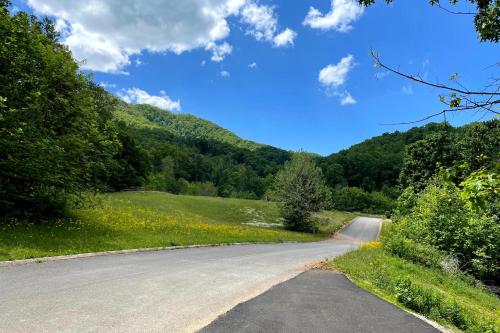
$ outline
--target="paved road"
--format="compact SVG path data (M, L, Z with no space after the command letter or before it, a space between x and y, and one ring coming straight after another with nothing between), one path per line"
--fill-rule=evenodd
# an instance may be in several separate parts
M438 330L414 316L386 302L359 288L351 282L342 274L319 270L311 270L274 287L265 293L247 302L241 304L200 331L200 333L272 333L279 332L294 333L325 332L348 333L356 332L387 333L438 333Z
M176 332L190 332L202 328L233 307L262 293L274 285L292 278L305 270L308 263L344 253L356 247L356 243L349 240L330 240L315 243L233 246L136 253L65 260L19 266L0 267L0 332ZM377 234L381 220L358 217L342 234L348 239L367 239Z

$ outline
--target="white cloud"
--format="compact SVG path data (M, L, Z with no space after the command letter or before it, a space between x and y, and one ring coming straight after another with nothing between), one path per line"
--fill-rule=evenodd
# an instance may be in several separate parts
M344 57L336 64L331 64L321 69L319 74L318 79L321 84L327 88L326 93L335 96L340 97L340 101L341 105L345 105L356 104L356 100L352 96L347 90L340 90L344 86L350 71L354 66L354 58L350 53Z
M374 76L375 76L376 79L382 79L389 75L391 73L388 71L379 71L381 72L376 72Z
M257 68L257 63L255 62L253 62L249 64L248 63L248 67L254 69L252 68Z
M296 32L288 28L278 33L278 22L274 12L274 7L263 5L258 5L252 2L248 2L241 11L241 21L249 26L247 33L255 37L259 41L267 41L272 42L275 47L281 47L289 45L293 45L294 41L297 36Z
M277 26L277 20L274 14L274 11L272 7L263 5L258 5L254 3L250 3L243 7L241 14L241 21L250 26L250 27L246 32L252 35L258 40L272 40L276 32Z
M347 105L352 105L357 103L357 102L352 96L349 92L345 92L345 93L342 97L340 102L342 106Z
M229 72L225 70L224 70L220 72L220 76L226 78L230 77L230 72Z
M116 84L105 82L100 82L99 85L100 86L105 89L115 88L117 87Z
M232 46L226 42L222 43L223 44L218 45L213 42L210 42L206 47L207 50L211 50L212 51L212 55L211 60L215 62L220 62L224 60L225 56L231 54L232 52Z
M314 7L310 7L309 11L302 24L315 28L325 30L333 29L342 32L348 32L352 27L352 23L356 21L364 13L364 8L355 0L331 0L331 9L329 13L324 14Z
M51 16L56 20L57 26L63 37L63 41L70 49L77 60L84 61L81 68L112 73L124 73L123 69L132 63L131 56L140 55L143 51L154 52L171 52L178 54L198 48L204 48L212 52L212 60L220 61L233 50L231 46L223 41L231 33L227 19L231 16L239 16L242 22L248 26L248 32L258 39L272 42L276 36L278 24L273 7L257 4L252 0L150 0L146 1L136 0L87 0L83 1L65 0L26 0L37 14Z
M321 70L318 78L320 83L328 87L337 87L343 85L347 78L348 73L354 66L354 57L350 54L341 59L337 64L331 64L322 69Z
M413 90L412 86L408 84L408 85L403 86L401 90L404 94L413 94Z
M159 108L164 110L173 111L181 111L181 105L179 100L173 101L170 97L166 95L165 91L161 91L159 96L150 95L145 91L138 88L130 88L128 89L123 89L117 94L121 99L128 103L135 104L148 104Z
M288 28L286 28L286 29L277 35L273 38L273 42L274 46L279 47L290 45L293 45L297 34L296 32Z

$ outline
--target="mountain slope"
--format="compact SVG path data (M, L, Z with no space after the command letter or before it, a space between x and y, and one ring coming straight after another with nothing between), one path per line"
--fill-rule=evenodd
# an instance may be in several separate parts
M160 128L165 129L177 136L190 139L201 139L229 144L241 148L252 150L256 150L265 146L248 140L244 140L228 130L221 127L216 124L189 114L178 114L163 110L150 105L130 104L120 102L115 112L115 117L133 127L138 128L150 128L148 129Z
M422 127L416 127L404 132L397 131L376 136L326 157L319 158L318 162L323 170L328 183L332 187L353 186L362 188L369 191L380 190L384 185L392 187L397 185L400 171L402 167L404 152L407 145L424 138L428 134L436 131L439 125L434 123L430 123Z

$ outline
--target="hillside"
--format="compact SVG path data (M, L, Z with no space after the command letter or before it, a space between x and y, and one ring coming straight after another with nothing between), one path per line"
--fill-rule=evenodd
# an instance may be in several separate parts
M244 149L254 150L266 146L251 141L242 139L233 133L209 121L194 116L189 114L178 114L160 109L150 105L130 104L120 102L115 112L115 117L133 127L138 128L147 128L152 129L157 128L166 129L174 135L179 137L191 139L200 139L225 143Z
M405 132L396 131L373 137L353 146L317 160L322 168L328 183L332 187L353 186L362 188L368 191L380 190L384 185L390 187L397 185L399 175L402 167L405 148L407 145L422 139L427 135L437 130L438 124L433 123L420 127L415 127Z

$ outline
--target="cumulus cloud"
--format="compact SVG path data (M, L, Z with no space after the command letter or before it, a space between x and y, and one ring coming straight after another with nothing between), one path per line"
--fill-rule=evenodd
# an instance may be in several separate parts
M345 105L356 104L356 101L348 91L344 89L340 89L345 85L349 72L354 66L354 58L350 53L348 55L342 58L338 63L329 65L320 70L318 77L318 81L327 88L327 94L333 95L339 97L341 105Z
M303 22L303 24L312 28L327 30L333 29L342 32L346 32L352 29L352 23L356 21L364 12L364 8L355 0L331 0L331 9L328 13L324 14L314 7L310 7L309 11Z
M224 70L220 72L220 76L224 78L226 78L230 77L230 72L229 72L225 70Z
M218 45L213 42L211 42L207 44L206 49L212 51L212 55L211 60L215 62L220 62L224 60L225 56L231 54L232 52L232 46L226 42L222 43L223 44Z
M251 62L253 63L248 64L248 67L254 69L252 68L256 68L257 67L257 63L255 62Z
M151 95L145 91L138 88L131 88L127 89L122 89L117 95L124 101L128 103L135 104L148 104L154 106L164 110L173 111L181 111L181 105L179 100L173 101L170 97L166 95L166 92L162 90L160 93L160 96Z
M336 64L331 64L322 69L321 70L318 78L320 83L328 87L337 87L343 85L345 82L349 71L353 68L354 64L354 58L350 53L344 57Z
M345 92L343 96L341 96L341 102L340 100L341 105L352 105L357 103L357 102L352 96L349 92Z
M296 32L288 28L287 28L273 38L273 42L274 46L279 47L290 45L293 45L297 34Z
M100 86L105 89L110 89L118 87L115 85L117 84L105 82L100 82L99 85Z
M259 41L265 41L272 42L275 47L281 47L293 44L297 34L296 32L288 28L278 33L278 22L274 12L274 8L270 6L255 4L257 3L249 2L241 9L241 21L249 26L247 33L255 37Z
M232 50L231 45L222 41L231 33L227 19L231 16L240 17L241 22L247 25L249 33L259 40L272 41L277 35L278 23L273 7L257 4L252 0L150 0L146 1L136 0L87 0L83 1L65 0L26 0L37 14L46 15L53 17L66 45L70 48L76 60L83 61L82 68L97 71L113 73L124 73L123 69L131 63L131 56L140 55L142 51L155 52L172 52L176 54L199 48L204 48L212 53L212 61L222 61ZM282 46L289 44L282 36L279 40Z

